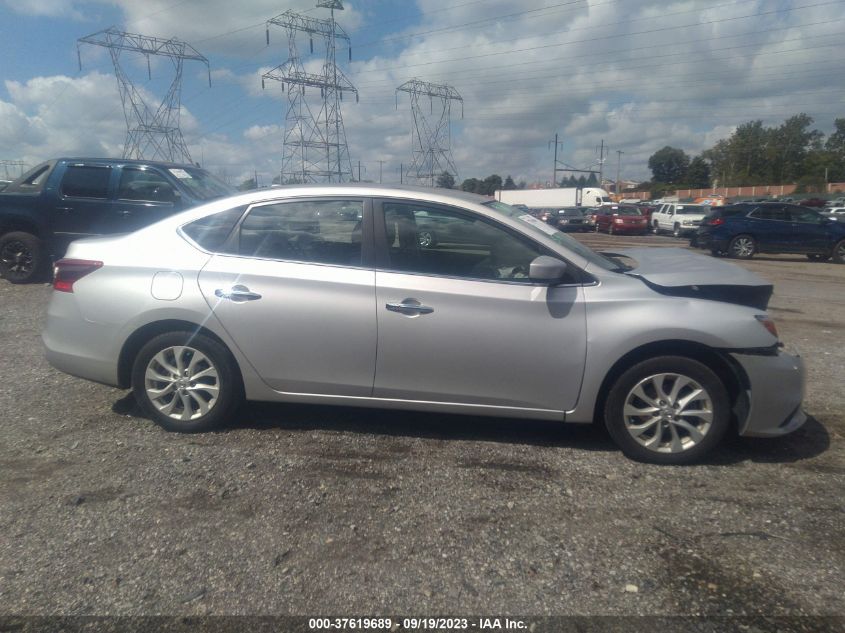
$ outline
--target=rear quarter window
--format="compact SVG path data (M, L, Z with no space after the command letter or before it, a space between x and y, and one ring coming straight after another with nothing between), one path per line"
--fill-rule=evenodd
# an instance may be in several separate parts
M185 225L181 227L181 232L203 249L210 252L217 252L221 250L235 226L246 210L247 206L242 206L205 217Z

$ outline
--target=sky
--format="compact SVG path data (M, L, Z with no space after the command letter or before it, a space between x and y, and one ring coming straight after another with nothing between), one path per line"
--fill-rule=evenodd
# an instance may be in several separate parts
M801 111L813 116L816 128L828 134L836 117L845 117L845 0L521 0L346 0L335 18L351 39L351 63L345 48L338 50L338 62L358 91L360 100L344 99L342 113L353 171L365 180L395 184L412 160L412 118L409 97L395 88L413 78L454 87L464 101L451 109L451 152L460 178L510 175L517 181L546 184L553 178L555 134L562 166L597 170L604 144L604 176L639 181L649 179L648 158L663 146L679 147L692 157L730 135L738 124L759 119L772 126ZM128 32L186 41L210 61L211 87L204 63L185 61L182 86L181 129L193 160L235 185L257 173L260 184L267 184L280 169L287 98L278 82L261 83L261 75L289 58L285 31L275 26L266 45L266 21L288 10L319 19L329 15L311 0L0 0L0 161L21 161L31 166L57 156L121 156L127 127L112 63L106 48L88 45L77 50L77 39L113 26ZM146 60L130 55L120 59L135 86L156 107L173 75L167 59L153 58L148 74ZM310 57L308 39L296 42L308 70L319 68L319 55ZM319 91L311 91L309 98L319 102Z

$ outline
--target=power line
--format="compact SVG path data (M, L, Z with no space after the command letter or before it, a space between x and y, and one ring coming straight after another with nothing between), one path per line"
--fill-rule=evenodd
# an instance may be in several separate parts
M355 74L365 74L390 70L399 70L458 61L467 61L517 53L556 48L573 44L591 42L618 38L617 33L580 40L574 40L521 48L511 49L455 58L443 59L420 63L397 66L374 68L359 71ZM735 16L727 18L711 20L684 25L675 25L627 33L626 36L645 35L668 31L672 31L689 28L759 17L802 9L811 8L833 4L839 4L841 0L828 0L824 2L779 10L764 11L743 16Z

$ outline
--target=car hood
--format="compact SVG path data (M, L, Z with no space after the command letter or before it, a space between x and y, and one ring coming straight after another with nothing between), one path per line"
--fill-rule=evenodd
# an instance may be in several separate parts
M624 274L638 278L655 291L668 295L726 302L765 310L772 295L773 286L758 275L738 265L679 248L635 248L605 253L631 259L632 268Z

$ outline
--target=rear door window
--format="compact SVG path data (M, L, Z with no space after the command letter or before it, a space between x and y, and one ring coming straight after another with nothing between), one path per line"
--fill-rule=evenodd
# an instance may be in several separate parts
M174 202L176 198L174 187L162 176L154 170L129 167L124 167L121 174L118 190L117 199L126 200L156 202Z
M241 224L239 233L238 254L249 257L333 265L358 266L362 265L362 238L363 200L301 200L281 203L274 203L253 207Z
M761 207L754 210L749 216L757 219L766 220L785 221L788 219L784 208L779 206L769 206L765 207Z
M63 196L100 199L107 199L111 169L106 166L72 165L67 168L61 183L61 192Z

